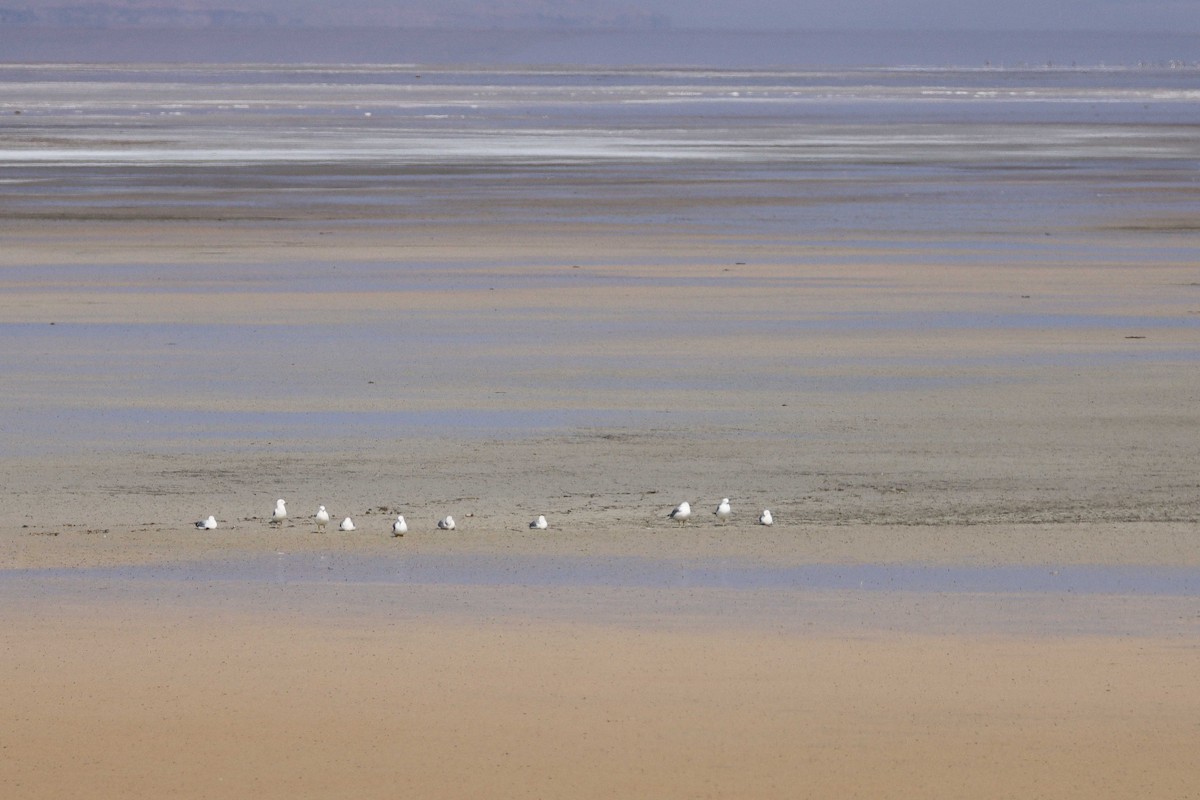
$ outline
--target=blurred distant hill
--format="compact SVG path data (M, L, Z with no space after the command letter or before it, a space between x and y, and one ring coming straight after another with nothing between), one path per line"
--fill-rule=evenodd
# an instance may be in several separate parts
M0 25L99 28L122 28L133 27L156 28L243 27L262 27L279 25L277 15L266 12L248 12L231 9L216 9L196 10L188 9L132 7L108 4L89 4L74 6L56 6L40 9L0 8Z
M572 0L496 0L473 9L462 4L406 3L399 7L374 4L324 4L321 8L292 6L286 11L242 10L231 8L205 8L203 2L189 2L187 8L135 4L135 0L124 2L0 7L0 26L12 27L23 26L83 28L233 28L358 26L496 29L608 29L663 30L671 28L669 17L618 4L607 3L601 8Z

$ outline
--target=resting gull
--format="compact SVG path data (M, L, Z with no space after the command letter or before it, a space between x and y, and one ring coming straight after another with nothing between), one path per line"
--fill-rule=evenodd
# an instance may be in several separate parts
M540 515L528 525L530 529L545 530L548 528L548 523L544 515Z
M347 516L342 521L339 526L341 531L355 531L355 526L351 518Z
M202 530L211 530L217 528L217 522L214 515L210 515L205 519L194 523L195 527Z
M438 521L437 527L442 530L454 530L456 526L453 517L449 515Z
M680 523L681 526L685 524L691 515L691 510L690 505L686 500L677 506L668 514L668 518L672 519Z
M408 527L403 515L399 515L392 526L392 533L394 537L399 537L404 535L407 531Z
M771 513L769 509L765 509L762 513L759 518L759 523L765 526L771 526L773 523L773 518Z

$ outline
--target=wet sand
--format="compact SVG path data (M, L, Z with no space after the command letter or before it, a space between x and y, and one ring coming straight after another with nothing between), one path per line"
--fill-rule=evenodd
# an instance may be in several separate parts
M717 625L535 623L499 613L470 620L408 616L402 602L330 616L310 607L280 613L212 608L177 601L134 607L101 597L19 613L5 606L0 696L7 711L0 785L11 797L59 797L84 791L91 797L318 797L350 791L364 797L420 796L603 797L636 793L665 797L830 797L860 793L878 797L1187 797L1198 773L1195 726L1200 702L1194 679L1200 660L1194 637L1012 637L985 635L778 633Z

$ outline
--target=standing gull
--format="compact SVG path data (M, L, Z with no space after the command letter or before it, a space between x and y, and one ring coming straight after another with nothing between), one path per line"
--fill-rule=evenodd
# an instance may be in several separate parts
M214 515L210 515L205 519L194 523L195 527L202 530L212 530L217 528L217 522Z
M330 520L330 516L324 505L320 505L315 515L316 523L319 532L324 532L326 527Z
M759 518L759 523L765 526L771 526L773 523L773 518L771 513L769 509L765 509L762 513Z
M449 515L438 521L437 527L442 530L454 530L456 526L453 517Z
M726 523L730 517L732 512L730 504L729 498L723 498L714 512L714 514L721 523Z
M284 499L278 499L270 521L272 524L282 525L283 522L288 516Z
M691 515L691 510L690 505L686 500L677 506L668 514L668 518L672 519L680 523L681 526L685 524Z
M339 526L340 530L348 532L356 529L354 524L350 517L346 516L342 521Z
M528 525L530 529L545 530L548 528L548 523L544 515L540 515Z
M408 527L403 515L399 515L392 526L392 535L395 537L403 536L407 532Z

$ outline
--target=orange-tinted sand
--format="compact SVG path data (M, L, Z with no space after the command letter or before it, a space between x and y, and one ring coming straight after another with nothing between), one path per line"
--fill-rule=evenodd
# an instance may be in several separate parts
M1196 748L1200 701L1195 679L1200 661L1194 639L997 637L984 635L788 635L720 629L693 631L500 621L493 623L414 621L372 613L360 619L259 616L252 613L199 614L182 608L131 608L100 599L93 604L4 613L1 700L7 718L1 736L0 790L9 797L399 797L916 797L1183 798L1193 791L1200 764Z

